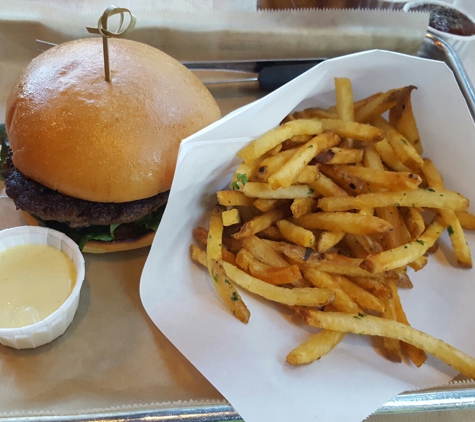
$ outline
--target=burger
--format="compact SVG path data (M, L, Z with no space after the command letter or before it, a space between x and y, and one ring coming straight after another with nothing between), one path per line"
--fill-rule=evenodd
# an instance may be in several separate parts
M88 38L65 43L48 50L33 60L23 72L11 90L6 106L5 129L8 140L2 148L3 162L2 171L6 192L30 224L43 224L62 231L72 238L87 252L106 252L133 249L151 244L166 203L174 174L179 145L183 139L220 118L220 110L210 93L197 77L175 59L148 45L124 39L109 39L111 82L105 82L102 39Z

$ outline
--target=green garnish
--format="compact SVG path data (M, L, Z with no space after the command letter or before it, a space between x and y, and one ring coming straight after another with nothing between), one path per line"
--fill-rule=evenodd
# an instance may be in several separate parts
M435 190L431 188L427 188L428 191L435 192Z
M310 188L307 193L308 195L312 195L314 193L314 189L312 189Z
M423 240L419 239L415 240L418 241L416 242L422 245L426 244L425 243Z
M238 292L233 292L232 295L231 300L235 302L238 301L239 301L239 297L237 293Z
M231 183L231 186L232 190L240 190L240 187L238 182L236 181L235 181Z
M242 183L242 185L244 185L248 182L248 178L246 174L240 174L238 173L236 177L238 178L236 179Z
M454 231L451 225L450 224L447 228L447 231L450 236L454 233Z

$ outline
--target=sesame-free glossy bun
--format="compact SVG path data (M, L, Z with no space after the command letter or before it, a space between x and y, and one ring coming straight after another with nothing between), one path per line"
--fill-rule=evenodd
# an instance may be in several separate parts
M15 166L27 177L63 194L94 202L126 202L151 197L171 188L180 141L218 119L221 115L218 106L205 86L186 68L168 55L147 45L124 39L109 39L111 82L105 82L102 40L98 38L88 38L62 44L47 51L33 60L20 77L11 92L7 102L6 127Z

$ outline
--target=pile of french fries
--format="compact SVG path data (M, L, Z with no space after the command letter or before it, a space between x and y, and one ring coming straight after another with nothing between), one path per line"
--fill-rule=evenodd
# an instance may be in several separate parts
M472 259L463 229L475 230L475 216L466 211L470 201L459 193L446 189L441 175L430 159L421 157L422 146L412 108L411 95L416 87L408 86L377 94L355 102L351 82L348 78L335 78L336 105L328 109L311 108L288 115L281 124L244 147L237 155L242 159L227 190L217 192L217 204L213 209L208 230L198 226L192 233L202 247L191 245L191 258L208 269L213 285L231 312L245 324L249 321L250 313L235 285L264 298L290 307L306 324L323 330L289 352L286 361L292 365L308 364L328 353L349 333L381 337L380 351L391 361L400 362L407 356L418 368L426 361L426 352L439 358L469 377L475 378L475 360L444 342L411 327L399 299L398 289L413 287L407 270L420 271L427 263L429 254L436 249L438 240L444 230L448 231L456 260L461 267L472 267Z

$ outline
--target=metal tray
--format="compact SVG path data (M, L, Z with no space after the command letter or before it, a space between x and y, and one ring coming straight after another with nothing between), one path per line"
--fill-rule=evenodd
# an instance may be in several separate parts
M187 406L182 404L175 407L161 408L145 411L137 409L122 411L115 411L84 415L38 416L28 416L0 418L1 422L23 422L35 420L44 422L63 421L94 421L98 422L115 421L139 422L184 420L194 422L208 422L241 421L239 414L228 404L202 405L193 405ZM456 381L444 386L400 394L379 408L374 414L383 415L420 412L475 409L475 383L468 381ZM432 33L428 32L418 53L419 57L428 58L445 62L452 69L472 115L475 120L475 91L469 80L465 70L455 51L445 42ZM261 92L255 96L263 96Z

